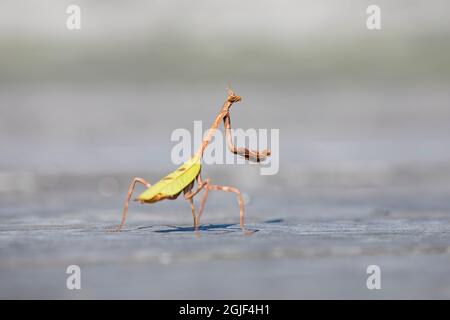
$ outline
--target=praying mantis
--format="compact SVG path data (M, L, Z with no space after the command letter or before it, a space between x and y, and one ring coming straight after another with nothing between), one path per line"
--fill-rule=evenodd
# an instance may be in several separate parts
M238 148L234 146L233 139L231 135L231 129L230 108L235 103L241 101L241 97L237 95L228 87L228 95L220 111L195 154L186 162L174 171L156 183L152 185L142 178L138 177L133 178L128 190L122 214L121 222L113 231L120 231L124 225L127 216L130 199L137 183L144 185L147 189L138 196L135 200L143 204L149 204L158 202L164 200L176 200L182 191L185 199L189 202L193 218L194 230L198 231L200 221L208 195L210 190L215 190L234 193L237 197L240 213L240 227L244 233L252 233L245 229L244 220L244 201L241 193L238 189L234 187L211 184L210 179L201 179L201 163L204 151L210 142L212 137L222 121L225 129L227 145L230 151L235 154L242 156L248 160L255 162L263 161L271 154L271 150L256 151L245 148ZM196 214L193 199L201 190L204 190L200 203L198 214ZM197 188L193 191L195 183L197 181Z

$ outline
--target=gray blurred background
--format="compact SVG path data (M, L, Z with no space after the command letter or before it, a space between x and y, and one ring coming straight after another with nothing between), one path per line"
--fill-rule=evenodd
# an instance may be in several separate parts
M36 298L307 298L314 297L347 298L372 297L365 287L366 258L376 256L371 263L385 264L392 281L378 297L388 298L450 297L450 285L440 280L448 275L450 216L450 104L450 30L448 1L354 1L131 1L19 1L2 0L0 12L0 297ZM280 128L280 174L260 177L258 166L205 166L203 174L219 184L234 184L243 190L247 200L247 222L260 231L249 241L236 232L237 209L231 195L212 195L204 216L204 237L195 240L190 230L166 229L165 224L189 227L191 222L189 208L183 200L148 206L130 205L129 231L115 236L105 235L102 227L118 222L128 184L133 176L141 176L153 183L175 167L170 160L172 130L179 128L193 129L193 120L202 120L207 127L225 99L227 83L244 99L231 110L234 128ZM79 263L92 280L81 293L64 289L66 265ZM66 29L66 7L72 3L81 6L81 30ZM381 6L381 31L368 31L366 9L371 3ZM346 283L325 276L340 271ZM120 278L122 291L117 292L111 279ZM122 276L125 272L131 277L127 283ZM425 268L429 274L416 274ZM323 283L329 290L319 291ZM194 281L201 276L205 282Z

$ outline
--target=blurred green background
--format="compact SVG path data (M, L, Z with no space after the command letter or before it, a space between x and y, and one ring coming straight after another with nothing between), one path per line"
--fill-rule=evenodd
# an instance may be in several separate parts
M414 163L432 163L447 167L450 155L446 148L449 134L450 28L446 17L449 4L445 1L378 1L382 16L382 31L369 31L366 27L366 9L370 1L235 1L220 2L202 1L134 1L130 3L119 1L1 1L0 17L0 171L5 172L84 172L144 170L153 164L164 165L168 160L173 143L169 141L171 130L182 127L192 129L193 120L204 120L207 127L221 104L228 82L245 100L233 109L234 126L246 128L280 128L282 140L281 160L286 166L315 165L349 167ZM81 7L81 30L68 30L66 9L72 3Z

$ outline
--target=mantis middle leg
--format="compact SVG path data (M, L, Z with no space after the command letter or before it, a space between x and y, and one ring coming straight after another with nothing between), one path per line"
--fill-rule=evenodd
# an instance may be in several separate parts
M194 229L198 230L198 217L196 216L194 203L193 202L193 197L196 195L207 185L208 181L203 182L199 174L197 178L198 185L197 189L193 192L191 191L192 187L192 186L185 190L184 194L184 198L189 201L193 217L194 225Z

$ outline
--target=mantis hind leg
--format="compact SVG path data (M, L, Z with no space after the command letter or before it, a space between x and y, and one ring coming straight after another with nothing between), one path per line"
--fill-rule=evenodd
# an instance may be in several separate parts
M110 231L116 232L120 231L123 226L125 223L126 218L128 210L130 199L135 187L138 182L144 185L148 188L152 185L142 178L138 177L135 177L129 187L127 195L125 202L121 220L120 224L115 228Z

